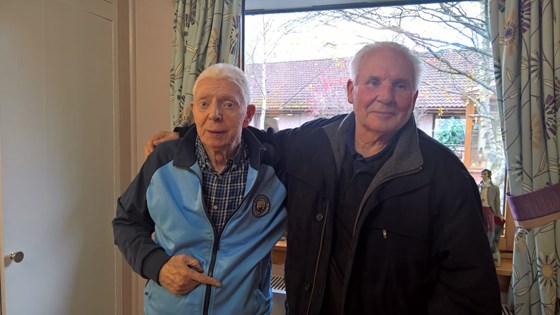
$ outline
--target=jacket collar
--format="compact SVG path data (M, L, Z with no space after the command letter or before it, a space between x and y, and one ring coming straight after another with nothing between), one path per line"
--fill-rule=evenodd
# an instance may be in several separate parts
M192 125L180 141L179 146L175 154L173 164L174 166L186 168L191 166L196 163L195 145L195 141L197 134L195 125ZM249 158L249 162L252 168L257 169L261 162L261 151L267 151L266 147L257 139L253 133L246 128L243 128L242 132L242 136L248 148Z
M418 133L414 117L413 115L402 128L397 135L398 137L393 154L379 171L378 176L376 176L376 181L386 177L393 176L403 173L408 173L418 169L422 166L423 160L419 146ZM341 167L346 147L347 136L349 128L354 128L355 124L355 114L351 111L341 122L340 120L323 127L323 129L329 139L338 171Z
M409 120L401 130L393 155L387 162L387 168L383 168L391 174L407 173L419 169L423 163L423 158L420 150L418 134L418 129L417 129L414 116L411 116Z
M347 140L349 128L354 128L355 118L354 111L345 116L343 120L334 122L323 127L323 130L326 134L329 140L334 157L336 165L336 170L340 170L343 162L346 148L347 144Z

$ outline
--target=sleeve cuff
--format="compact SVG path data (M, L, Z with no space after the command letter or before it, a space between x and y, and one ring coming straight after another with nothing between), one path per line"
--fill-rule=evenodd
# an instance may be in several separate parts
M142 267L142 274L144 277L152 280L159 284L159 273L162 267L171 257L165 253L164 249L158 249L149 254L144 260Z

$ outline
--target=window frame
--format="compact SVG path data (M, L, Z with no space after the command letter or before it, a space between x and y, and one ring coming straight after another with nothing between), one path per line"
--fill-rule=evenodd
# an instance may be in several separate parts
M242 0L242 27L239 65L244 69L245 63L245 16L250 15L254 15L280 13L290 13L312 11L342 9L350 9L372 7L407 5L454 2L479 1L477 0L457 0L453 1L441 0L401 0L370 0L355 2L350 2L342 0L335 0L331 1L327 0L306 0L284 1L284 4L291 4L291 6L283 6L281 2L276 0ZM507 220L504 229L504 233L500 239L499 246L500 252L512 254L514 244L515 226L511 213L509 205L504 197L503 199L502 212ZM507 171L507 164L504 187L504 195L509 189ZM508 163L504 159L504 164Z

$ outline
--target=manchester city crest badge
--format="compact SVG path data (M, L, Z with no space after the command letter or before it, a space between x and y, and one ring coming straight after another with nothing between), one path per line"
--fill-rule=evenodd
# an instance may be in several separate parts
M252 212L254 216L258 218L262 217L268 213L270 209L270 201L267 196L263 195L259 195L254 199Z

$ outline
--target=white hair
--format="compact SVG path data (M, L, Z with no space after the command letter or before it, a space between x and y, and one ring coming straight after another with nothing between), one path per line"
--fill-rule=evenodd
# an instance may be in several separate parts
M415 55L414 55L410 49L398 43L386 41L366 45L359 50L353 57L350 62L349 69L349 73L351 80L355 82L359 71L360 65L364 57L374 51L379 49L386 48L390 48L400 52L411 62L412 66L412 82L414 90L418 90L419 85L421 81L423 73L423 64L421 60Z
M198 77L193 86L193 95L195 90L196 91L199 81L206 78L219 79L226 79L233 82L235 84L240 88L242 92L242 96L243 106L247 106L250 101L250 90L248 81L244 72L239 68L235 66L228 64L222 63L218 63L210 66L200 73Z

